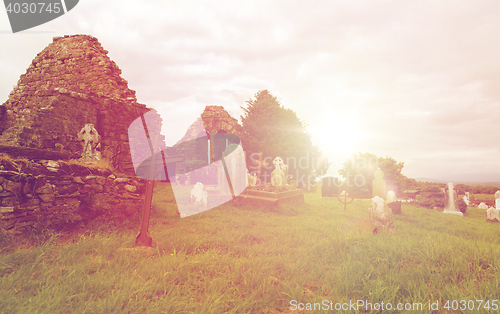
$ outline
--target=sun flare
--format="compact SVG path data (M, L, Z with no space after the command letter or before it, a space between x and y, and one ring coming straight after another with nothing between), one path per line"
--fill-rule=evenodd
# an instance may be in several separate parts
M358 147L358 142L361 136L360 128L358 126L355 120L349 116L345 116L328 119L328 121L311 128L311 133L313 140L319 147L322 151L329 155L336 154L348 155L355 152Z

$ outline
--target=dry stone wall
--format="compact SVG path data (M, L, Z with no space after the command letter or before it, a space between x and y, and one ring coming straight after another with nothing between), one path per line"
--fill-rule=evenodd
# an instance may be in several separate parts
M129 219L141 211L143 205L144 181L137 178L117 174L106 168L96 168L73 162L43 160L36 162L23 158L15 160L3 154L0 158L0 229L16 233L28 228L54 226L66 222L77 222L103 215L119 221Z

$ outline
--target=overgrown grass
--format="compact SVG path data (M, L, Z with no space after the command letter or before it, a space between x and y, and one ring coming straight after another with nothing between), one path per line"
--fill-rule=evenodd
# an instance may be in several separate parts
M485 222L485 211L469 207L464 218L403 204L403 214L395 217L396 235L373 234L368 218L369 201L359 199L348 205L347 210L335 199L322 199L316 194L306 194L306 204L273 209L257 209L229 204L183 219L179 218L169 184L161 184L155 188L154 211L150 229L154 242L153 249L132 249L138 229L134 231L91 226L86 230L72 234L54 233L43 242L0 255L0 313L297 313L289 308L291 299L305 304L329 300L335 303L362 300L373 303L423 302L425 310L430 302L440 301L440 313L446 313L443 307L445 300L491 300L498 299L500 294L500 224Z

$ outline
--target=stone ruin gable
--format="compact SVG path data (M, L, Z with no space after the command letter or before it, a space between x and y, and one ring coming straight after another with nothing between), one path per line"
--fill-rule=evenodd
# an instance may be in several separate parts
M184 162L177 164L176 173L182 173L190 169L190 163L194 160L206 160L206 152L200 150L192 140L196 139L204 130L210 134L222 131L239 136L241 138L243 131L237 120L231 116L222 106L206 106L200 117L197 118L189 127L182 139L176 143L172 149L167 149L167 155L182 155L184 159Z
M126 100L136 103L135 91L129 89L127 81L120 76L121 72L116 63L107 56L108 51L104 50L97 38L87 35L67 35L63 37L55 37L52 42L34 58L26 73L22 75L8 98L13 102L20 101L33 95L36 96L44 90L53 90L57 88L64 88L79 93L87 94L91 92L99 96L106 96L110 98Z
M101 153L122 170L131 162L128 141L128 125L142 114L150 110L136 101L135 92L128 88L127 81L120 77L121 71L109 57L96 38L86 35L55 37L53 42L40 52L19 80L17 84L0 110L0 150L7 151L6 147L17 147L53 151L63 151L77 158L81 156L82 142L78 138L78 133L88 123L92 123L101 137Z
M224 131L228 133L234 134L241 137L243 130L236 119L229 115L229 113L225 110L223 106L206 106L206 107L202 114L188 129L184 136L179 142L183 142L197 138L198 134L204 130L209 133L216 133L220 131Z

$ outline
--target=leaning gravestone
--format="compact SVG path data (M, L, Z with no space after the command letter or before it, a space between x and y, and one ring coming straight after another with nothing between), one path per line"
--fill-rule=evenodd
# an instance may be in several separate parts
M378 169L373 173L375 178L372 182L372 197L378 196L378 197L382 198L382 199L386 197L386 182L387 181L383 180L384 174L382 170Z
M455 191L453 183L449 182L446 186L444 192L444 201L445 207L443 213L450 214L454 214L459 216L463 216L463 213L459 211L458 203L458 199L456 191Z
M325 177L321 179L321 197L336 197L338 194L338 189L339 185L338 178L332 177Z
M372 200L371 208L370 206L369 211L369 215L371 223L375 226L374 234L380 231L385 231L390 233L395 234L394 222L392 212L385 202L384 199L376 195Z
M386 198L386 202L388 206L392 211L393 214L401 214L401 201L398 201L397 199L394 191L388 191L387 194Z
M492 222L499 222L500 220L500 211L497 209L493 207L490 207L486 212L486 220Z

